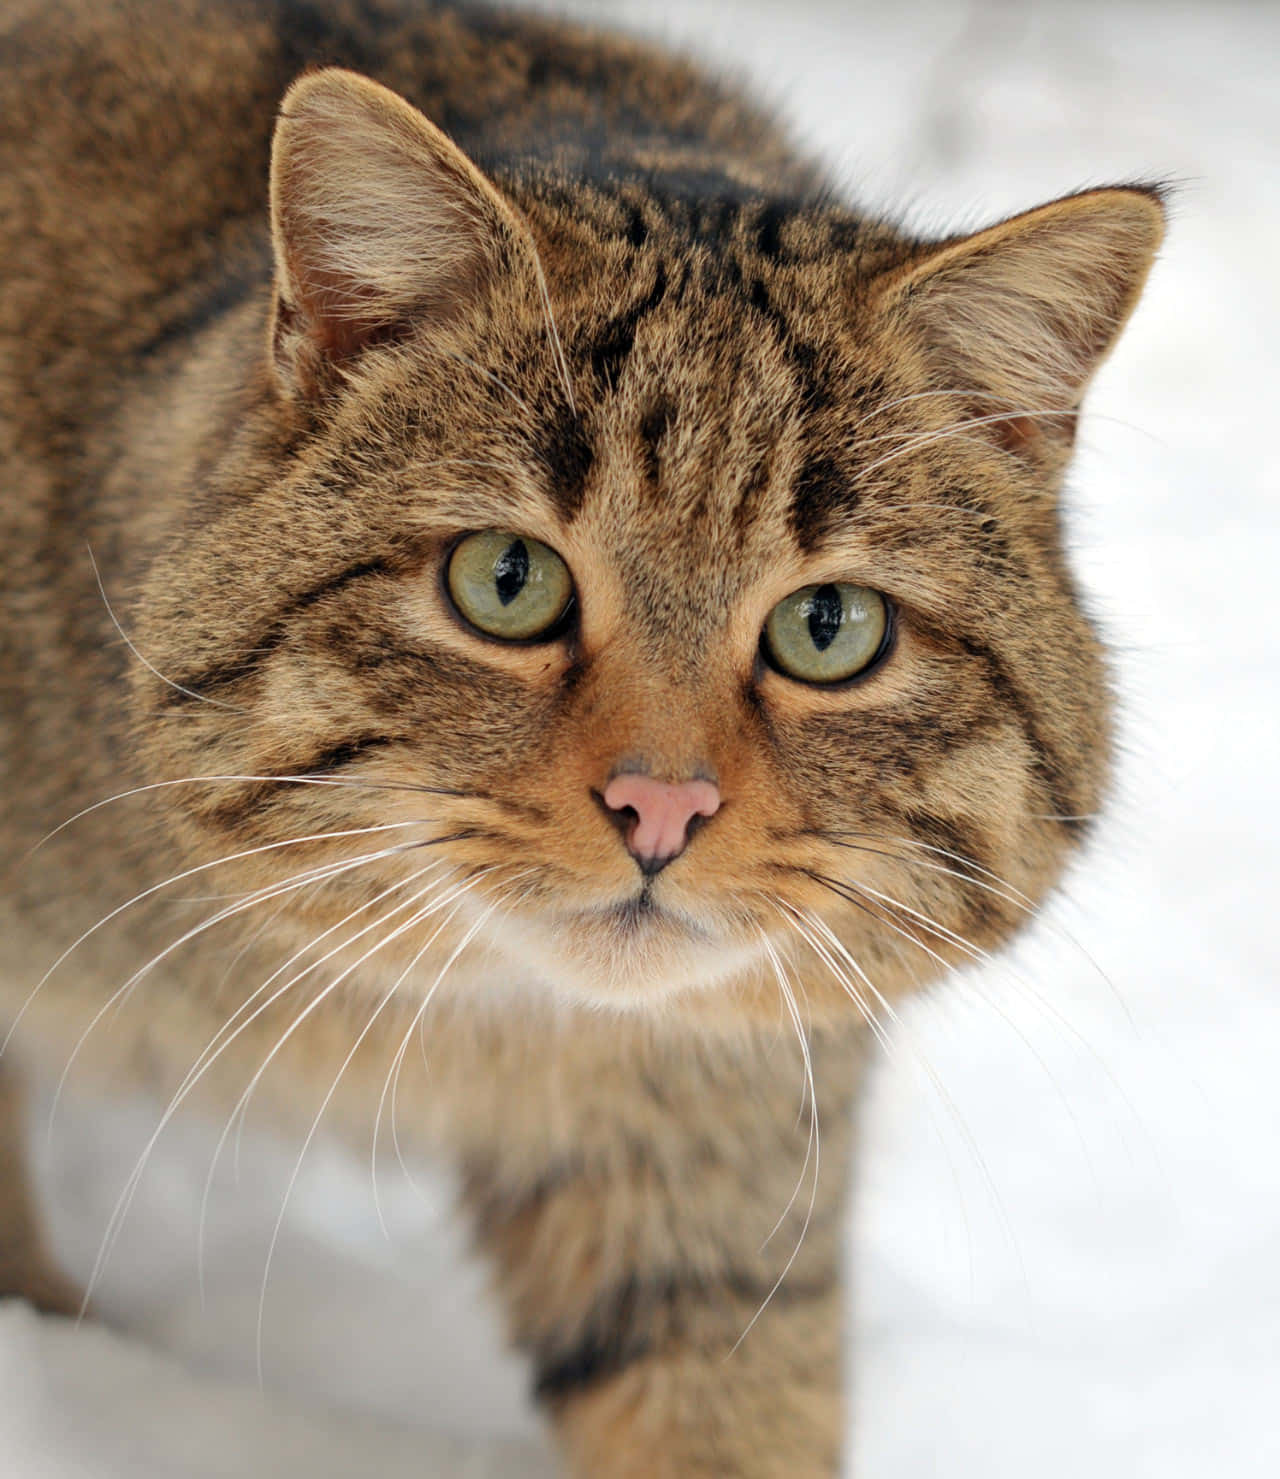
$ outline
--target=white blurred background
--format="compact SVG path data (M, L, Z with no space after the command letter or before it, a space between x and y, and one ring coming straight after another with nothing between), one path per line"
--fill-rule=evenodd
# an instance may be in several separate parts
M1056 906L1011 962L916 1004L871 1092L850 1245L853 1261L851 1469L863 1479L1196 1479L1280 1474L1280 991L1276 941L1280 458L1277 449L1280 199L1280 8L1267 4L1062 4L580 0L575 11L687 42L717 67L740 69L765 89L857 201L938 232L979 225L1084 185L1136 178L1177 180L1172 230L1143 305L1091 395L1070 487L1076 563L1118 652L1125 700L1121 786L1110 819ZM191 1125L166 1136L108 1269L99 1304L131 1337L0 1314L0 1474L43 1476L510 1475L545 1472L521 1363L504 1353L440 1181L423 1197L387 1170L390 1241L377 1228L366 1165L315 1145L292 1198L263 1313L266 1394L256 1392L255 1329L263 1257L297 1149L255 1137L212 1196L204 1308L195 1283L196 1216L215 1129ZM110 1116L72 1094L41 1151L59 1250L85 1276L119 1190L155 1120L155 1106L131 1105Z

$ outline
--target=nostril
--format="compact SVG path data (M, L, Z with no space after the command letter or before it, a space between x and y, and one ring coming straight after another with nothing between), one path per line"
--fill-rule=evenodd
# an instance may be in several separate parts
M619 808L609 806L603 794L593 788L590 793L604 815L616 828L625 840L639 820L639 813L633 806L627 805Z
M626 773L613 777L599 798L621 831L628 849L646 872L655 872L684 851L696 823L705 821L719 809L720 799L717 785L704 779L669 784L643 774Z

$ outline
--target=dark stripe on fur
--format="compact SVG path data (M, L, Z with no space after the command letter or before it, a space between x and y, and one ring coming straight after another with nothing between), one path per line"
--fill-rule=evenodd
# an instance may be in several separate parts
M650 405L643 416L639 428L642 454L647 482L656 489L659 485L661 474L661 445L673 421L675 408L673 403L665 397L659 395Z
M763 257L771 261L778 260L781 256L781 232L790 214L785 206L777 202L768 202L761 207L759 218L756 224L756 247Z
M588 431L568 404L562 404L555 409L544 411L539 459L547 469L550 481L547 491L552 501L567 520L572 520L580 508L586 491L586 484L595 460L595 451Z
M247 300L255 292L265 294L270 281L271 267L268 257L263 255L251 264L237 263L222 273L212 285L204 288L198 295L188 295L188 300L177 309L173 320L140 345L137 352L142 360L159 354L176 343L185 346L201 331Z
M974 638L962 634L959 639L964 650L984 664L990 684L999 698L1016 717L1033 756L1034 767L1051 800L1053 812L1061 816L1072 815L1080 809L1071 799L1066 789L1063 766L1054 748L1041 732L1037 715L1030 701L1014 681L1002 661L990 647Z
M249 816L277 803L296 802L292 786L278 784L292 779L326 777L344 769L368 754L405 742L396 736L370 735L350 740L317 753L309 760L277 769L264 769L259 772L260 780L247 782L228 798L224 790L218 793L218 803L209 813L210 820L221 827L232 829L242 826Z
M662 261L655 265L653 281L648 291L640 300L607 324L590 351L591 367L597 379L611 387L616 384L622 369L634 346L635 337L640 322L661 303L666 294L668 283L666 269Z
M295 596L277 611L249 649L239 657L176 680L191 693L182 693L173 688L166 689L163 700L171 707L181 707L200 701L190 695L212 696L220 689L240 681L255 672L266 658L276 651L286 638L291 619L329 595L369 575L386 573L389 567L385 559L375 558L353 565Z
M958 819L940 817L935 814L907 810L904 814L908 833L934 851L921 851L919 859L954 868L971 878L984 879L991 868L977 832Z
M323 777L348 767L369 754L405 743L401 736L370 734L351 739L325 749L310 761L298 767L295 773L311 777Z
M828 455L814 453L802 466L795 480L789 514L789 522L802 552L812 555L829 532L838 515L856 505L855 479L851 472Z
M718 1279L672 1275L658 1279L631 1278L599 1295L577 1343L567 1347L553 1338L534 1344L535 1397L553 1404L588 1386L609 1379L668 1343L687 1336L686 1312L690 1306L726 1305L726 1349L734 1337L728 1333L734 1312L745 1311L744 1326L753 1311L768 1303L785 1307L802 1301L829 1298L837 1285L835 1271L817 1280L784 1279L778 1287L744 1274L731 1273Z

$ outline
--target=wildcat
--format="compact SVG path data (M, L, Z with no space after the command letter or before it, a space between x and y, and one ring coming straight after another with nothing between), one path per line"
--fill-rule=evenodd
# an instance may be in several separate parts
M2 18L0 359L4 620L0 631L6 868L0 988L13 1045L38 1062L153 1089L169 1113L196 1101L223 1115L252 1091L282 1124L330 1123L361 1145L397 1136L456 1165L465 1209L574 1475L813 1476L836 1473L843 1444L840 1249L855 1101L865 1055L904 995L1010 938L1055 883L1106 787L1109 701L1103 654L1065 563L1058 502L1083 391L1134 307L1164 228L1159 192L1139 185L1084 192L970 235L926 242L847 208L751 102L657 49L548 20L395 0L16 1ZM62 1311L80 1302L43 1253L18 1154L16 1084L4 1059L0 1289Z

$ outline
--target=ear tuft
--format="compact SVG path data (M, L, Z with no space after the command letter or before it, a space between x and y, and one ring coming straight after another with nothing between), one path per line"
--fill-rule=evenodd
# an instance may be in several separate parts
M992 405L1008 401L1011 427L1026 437L1058 416L1069 429L1090 379L1110 351L1137 302L1164 232L1164 210L1158 189L1136 186L1090 191L1051 203L961 240L941 243L890 276L882 291L882 307L916 332L948 389L971 390Z
M275 346L279 370L311 394L326 372L422 316L446 320L477 295L506 261L505 245L519 229L512 211L496 189L443 133L395 93L359 75L335 68L306 75L292 85L281 105L272 147L271 212L277 287Z

